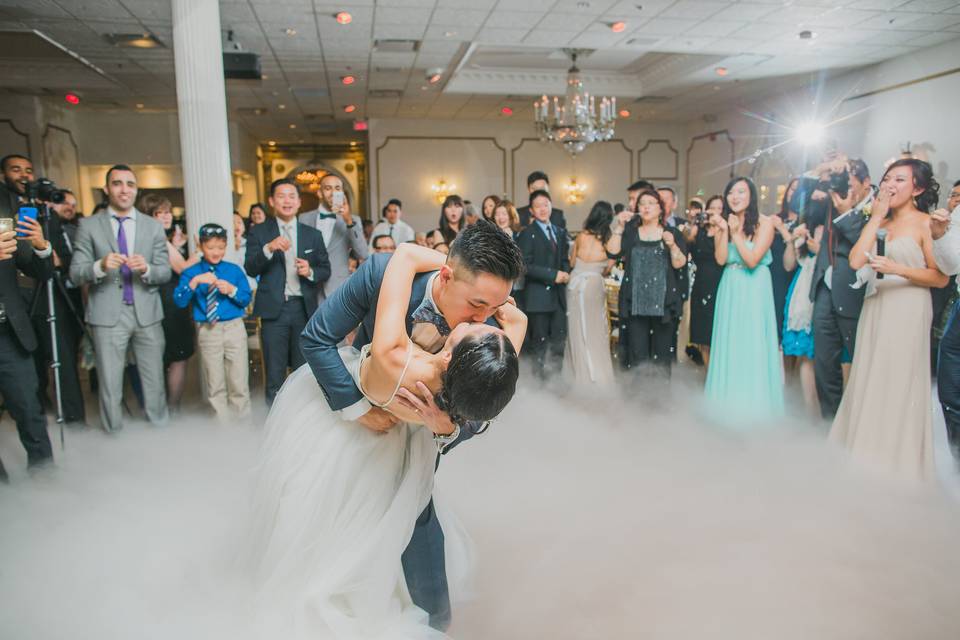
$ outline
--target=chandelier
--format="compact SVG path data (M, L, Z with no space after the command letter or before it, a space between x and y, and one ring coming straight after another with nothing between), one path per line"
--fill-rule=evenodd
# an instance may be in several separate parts
M535 124L539 138L543 141L559 142L572 157L580 153L591 143L609 140L613 137L615 122L617 115L615 97L602 97L599 101L584 90L583 83L576 62L578 55L583 50L573 49L563 49L565 53L571 57L572 65L568 71L566 92L562 102L555 95L551 100L545 95L534 103Z

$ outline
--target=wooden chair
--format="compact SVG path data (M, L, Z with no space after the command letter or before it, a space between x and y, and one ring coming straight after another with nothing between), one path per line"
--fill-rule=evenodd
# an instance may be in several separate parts
M260 387L265 387L265 364L262 346L261 331L261 318L251 316L256 291L254 291L250 303L245 311L244 324L247 333L249 378L252 388L255 380L259 380Z

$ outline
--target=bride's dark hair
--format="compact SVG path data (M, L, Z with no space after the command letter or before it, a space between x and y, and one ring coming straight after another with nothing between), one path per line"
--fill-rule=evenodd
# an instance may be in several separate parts
M439 408L447 412L453 422L459 425L465 421L487 421L497 416L514 396L519 370L518 357L513 345L505 335L497 333L467 336L454 347L449 365L442 377L443 387L435 399Z

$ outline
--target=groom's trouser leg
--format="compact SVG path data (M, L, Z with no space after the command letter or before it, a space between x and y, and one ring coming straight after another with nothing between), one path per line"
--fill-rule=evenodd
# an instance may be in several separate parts
M410 595L414 603L429 614L430 626L443 632L449 627L451 620L451 610L445 565L444 546L444 535L431 500L418 519L411 539L402 556L402 563Z

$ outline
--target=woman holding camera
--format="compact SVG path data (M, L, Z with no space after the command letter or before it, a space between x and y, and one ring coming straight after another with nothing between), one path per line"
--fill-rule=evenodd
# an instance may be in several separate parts
M640 192L637 200L638 216L625 226L619 219L615 221L607 248L611 257L622 257L625 275L621 284L619 299L620 330L619 349L621 363L628 370L648 365L665 379L669 378L674 357L674 338L683 304L681 271L687 264L686 245L678 229L666 226L664 205L658 191L646 189Z
M709 366L710 352L717 292L724 267L718 264L715 258L715 238L719 228L711 222L713 216L721 216L723 209L723 198L719 195L715 195L707 200L703 214L695 220L695 224L688 225L685 234L685 239L691 251L691 256L696 268L691 296L690 311L690 342L699 349L705 366Z
M868 264L876 278L868 278L867 292L858 326L851 375L830 433L830 439L845 445L853 455L879 469L915 479L930 480L934 473L931 386L929 371L929 348L932 307L929 289L945 286L949 279L938 268L933 255L929 211L939 200L939 187L929 163L915 159L903 159L892 163L883 176L869 219L850 255L850 266L858 270Z
M751 178L739 177L730 181L724 191L724 211L722 215L713 215L710 220L718 230L714 237L716 262L725 266L718 290L713 330L712 357L706 380L705 394L712 415L731 426L744 427L783 415L783 376L769 265L772 260L770 249L774 235L774 226L770 219L759 214L757 189Z

